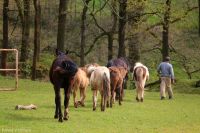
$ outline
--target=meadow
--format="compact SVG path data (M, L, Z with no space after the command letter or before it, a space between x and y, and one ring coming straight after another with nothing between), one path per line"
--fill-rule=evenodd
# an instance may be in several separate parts
M33 81L26 79L19 79L19 89L16 91L0 91L0 132L4 132L35 133L51 132L66 133L103 133L101 132L110 133L200 133L200 95L196 94L187 94L175 92L175 96L173 100L166 99L161 101L159 97L159 92L155 92L145 91L145 99L143 103L136 102L135 97L135 90L129 89L125 91L125 97L121 107L116 102L113 108L107 108L105 112L101 112L99 105L96 111L92 111L92 93L89 87L87 91L86 103L86 107L74 108L71 94L70 105L69 120L62 123L58 122L58 120L53 118L54 114L54 91L52 85L48 82ZM27 105L32 103L38 106L38 110L15 110L15 106L18 104L22 104ZM0 85L10 85L13 81L9 79L5 79L4 77L0 77ZM62 106L63 104L63 91L62 93Z

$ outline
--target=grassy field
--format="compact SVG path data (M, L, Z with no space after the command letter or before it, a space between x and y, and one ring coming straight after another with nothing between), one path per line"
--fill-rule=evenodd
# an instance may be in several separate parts
M0 92L0 132L16 132L23 133L32 132L30 133L54 132L63 133L61 132L74 133L103 133L101 132L110 133L200 133L200 95L192 94L175 93L175 97L172 101L167 99L163 101L159 100L159 92L146 92L144 103L137 103L135 100L135 90L126 90L125 98L121 107L116 103L112 109L108 108L105 112L101 112L99 105L96 112L92 112L92 101L91 90L87 90L86 107L76 109L73 107L72 96L70 104L70 119L61 123L58 122L53 118L54 114L54 92L52 86L49 82L44 82L25 80L20 79L19 88L17 91L9 92ZM30 103L36 104L39 109L30 111L24 110L15 110L15 105L20 104L32 104ZM0 82L1 85L10 84L11 80L6 80L1 77ZM62 104L63 102L63 94L62 96Z

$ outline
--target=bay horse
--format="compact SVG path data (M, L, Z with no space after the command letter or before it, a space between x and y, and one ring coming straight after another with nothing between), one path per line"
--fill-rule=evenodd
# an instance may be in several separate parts
M101 95L101 111L105 111L105 107L107 102L107 108L109 105L110 87L110 75L109 70L108 68L103 66L99 66L95 67L96 66L91 66L87 68L89 69L88 70L91 76L90 77L90 82L91 88L93 92L93 111L97 110L96 109L97 104L98 92L99 91Z
M74 78L73 93L74 103L74 107L77 108L79 104L80 105L82 106L86 105L84 103L84 101L86 97L86 90L89 84L89 80L85 71L83 69L85 68L80 67L82 68L78 68L78 70ZM80 90L80 101L77 101L76 99L76 95L78 90Z
M70 96L70 93L72 88L74 77L78 69L77 70L77 66L67 55L67 53L59 52L61 51L56 50L56 56L58 56L54 60L50 69L49 75L51 83L53 84L55 93L55 106L56 104L54 119L59 118L58 120L59 122L63 122L63 118L65 120L68 120L69 116L68 115L69 111L68 108ZM64 113L64 118L61 109L61 103L60 88L64 88L64 108L65 106Z
M130 64L127 58L123 57L118 58L114 59L108 61L107 65L105 66L110 67L114 66L119 67L124 67L128 72L130 70ZM126 89L127 85L128 77L128 73L127 74L124 78L123 80L123 84L122 89L123 87L122 92L122 98L124 95L124 89ZM120 92L115 92L117 93L117 97L116 97L118 100L119 93Z
M119 94L119 105L121 105L122 96L123 84L123 80L127 74L129 72L123 67L109 67L110 73L111 91L110 106L111 108L114 101L115 103L115 92L118 88L119 90L118 89Z
M135 63L135 65L133 71L133 76L135 81L136 91L136 99L139 103L139 101L143 102L144 98L144 89L146 80L149 80L149 72L147 67L141 63L139 62Z

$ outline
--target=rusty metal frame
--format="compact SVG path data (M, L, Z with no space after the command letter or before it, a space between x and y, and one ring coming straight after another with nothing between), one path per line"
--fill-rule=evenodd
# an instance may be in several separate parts
M0 91L14 91L18 89L18 50L16 49L0 49L0 53L1 51L10 52L15 52L15 67L16 65L15 69L0 69L0 71L15 71L15 86L13 89L12 87L8 88L1 88L0 86Z

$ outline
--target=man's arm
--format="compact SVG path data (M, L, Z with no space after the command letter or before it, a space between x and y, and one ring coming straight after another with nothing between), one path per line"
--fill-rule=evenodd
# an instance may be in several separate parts
M170 68L171 80L172 78L172 83L176 82L175 81L174 78L175 80L173 67L172 64Z

